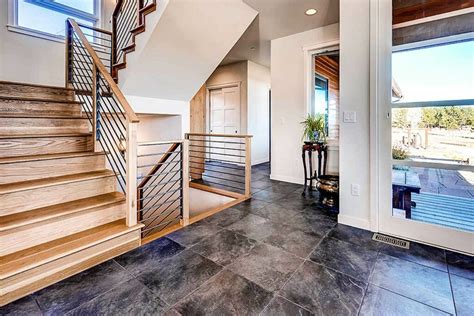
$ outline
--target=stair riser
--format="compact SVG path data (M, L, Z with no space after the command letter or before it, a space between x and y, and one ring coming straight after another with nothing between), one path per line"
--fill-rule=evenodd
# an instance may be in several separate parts
M116 178L113 176L105 177L80 181L75 182L37 188L18 192L7 193L0 195L0 216L8 215L48 206L56 204L63 203L107 193L115 192L116 186Z
M75 157L67 158L32 161L4 164L0 165L0 184L4 184L30 180L34 180L49 177L63 176L72 173L70 172L78 173L103 170L105 166L105 155L95 155L91 156Z
M6 294L0 297L0 305L5 305L17 299L37 291L48 286L103 262L134 249L140 245L140 230L136 230L80 251L47 263L0 281L0 286Z
M43 134L70 133L89 133L89 124L87 119L73 119L51 118L33 118L11 117L0 117L0 135L13 135L36 134L34 133Z
M0 158L47 154L67 153L74 152L87 151L92 149L92 137L88 136L72 136L58 137L53 136L49 137L16 138L6 139L0 139Z
M38 98L42 99L63 100L74 101L74 94L73 90L69 90L49 87L30 86L26 85L6 83L2 82L0 85L0 96L13 97L19 97Z
M1 99L0 97L0 115L10 114L14 114L43 115L62 115L79 116L81 113L81 105L74 103L57 103L36 101L22 100L17 100Z
M60 217L43 222L37 223L20 228L16 228L0 233L0 239L4 241L0 243L4 245L0 251L0 256L6 255L44 243L76 233L121 219L125 217L125 203L123 202L108 206L95 208L95 209Z

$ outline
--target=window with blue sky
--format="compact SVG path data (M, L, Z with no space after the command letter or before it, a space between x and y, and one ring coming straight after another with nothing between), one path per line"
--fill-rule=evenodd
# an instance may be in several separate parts
M466 100L470 99L474 100L474 40L460 42L396 52L393 53L392 60L392 74L401 91L403 98L397 103L406 102L440 101L449 100Z
M73 18L80 23L92 26L97 22L97 12L95 12L96 4L96 0L16 0L17 8L17 22L18 26L54 35L64 35L65 31L65 20L68 18Z

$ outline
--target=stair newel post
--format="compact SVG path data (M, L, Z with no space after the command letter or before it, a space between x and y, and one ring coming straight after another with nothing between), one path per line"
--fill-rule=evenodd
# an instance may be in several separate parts
M246 138L245 136L245 196L250 198L251 194L251 137L247 136Z
M92 69L92 89L91 93L92 97L92 120L93 144L93 148L94 152L100 151L99 145L100 133L100 114L99 95L99 81L97 68L94 62Z
M68 88L72 87L72 68L73 60L72 62L73 57L72 42L72 28L68 20L66 20L65 24L66 24L65 53L65 87Z
M126 203L127 207L126 222L127 226L133 226L137 224L137 153L137 127L138 123L127 120L126 137L126 150L125 154L126 166Z
M185 226L189 225L189 217L190 219L189 211L189 140L185 139L182 143L181 154L181 177L182 199L182 214L181 226Z

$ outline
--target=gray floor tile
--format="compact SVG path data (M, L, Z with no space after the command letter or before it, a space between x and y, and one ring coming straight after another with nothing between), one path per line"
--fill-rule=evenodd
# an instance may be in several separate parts
M378 253L350 243L329 237L323 240L310 256L310 259L315 262L349 275L366 282L367 281L376 261Z
M115 260L133 274L136 275L153 269L160 264L160 261L166 258L174 255L186 249L181 245L165 237L156 240L151 242L118 257Z
M106 262L50 286L40 291L33 294L43 312L47 314L61 314L71 310L77 307L99 295L132 278L131 274L114 261L111 260Z
M448 274L444 272L383 254L379 254L374 270L369 282L425 304L453 314L454 308Z
M252 198L255 199L265 201L270 203L283 198L285 197L285 194L283 193L271 192L272 191L262 190L252 195Z
M222 230L213 236L203 240L191 248L190 249L223 266L227 265L234 261L237 258L249 252L258 242L247 237L228 230Z
M234 206L234 208L240 209L241 210L251 212L249 211L255 210L259 208L261 208L267 205L269 205L269 203L264 201L252 198L245 201Z
M272 224L268 219L253 214L249 214L243 218L239 221L227 227L228 229L243 235L245 235L252 239L261 240L271 234L275 229Z
M211 236L215 234L223 228L210 224L204 221L199 221L195 223L184 228L178 230L166 236L170 239L182 245L187 246L191 246L197 243L203 239Z
M43 315L38 305L35 300L31 296L27 296L5 306L0 307L0 315L5 316L30 316Z
M243 276L259 285L269 291L276 291L283 285L303 261L302 259L298 258L287 252L275 247L265 244L259 244L247 254L241 257L228 267L228 269Z
M247 210L234 207L231 207L206 218L205 221L208 223L222 227L226 227L236 222L244 217L250 213L251 212Z
M255 284L225 269L218 275L181 302L174 308L183 315L258 315L264 308L272 298L272 294Z
M280 296L276 296L265 309L261 316L283 316L292 315L309 316L314 315L307 310L291 302Z
M397 315L420 315L433 316L438 315L440 316L449 314L434 308L407 298L392 292L373 285L369 285L360 312L361 316Z
M362 301L366 283L352 278L348 276L326 268L310 261L306 261L295 273L280 292L282 296L306 308L310 311L317 315L356 315Z
M446 256L448 265L449 273L453 274L474 280L474 257L448 251L446 251Z
M376 251L380 249L383 245L383 243L376 241L372 240L373 232L341 224L337 224L335 228L329 233L329 236L337 239L345 241Z
M287 208L300 209L302 210L310 206L318 200L302 197L300 191L297 191L289 194L285 194L285 196L280 199L274 201L274 203L278 204Z
M190 250L186 250L174 256L163 260L159 266L155 269L137 276L139 280L143 283L167 303L171 305L175 303L193 291L223 268L208 259Z
M458 316L463 316L474 315L474 280L472 280L461 277L455 275L451 275L451 282L455 304L456 310Z
M112 290L88 302L73 310L69 315L155 315L161 315L170 308L155 294L135 279L122 283Z
M269 234L261 240L264 242L281 248L297 256L302 258L306 258L314 249L321 240L323 238L313 233L307 233L286 225L272 224L271 227L273 228Z
M297 217L292 221L288 224L300 229L301 230L308 233L313 233L318 235L322 237L331 231L337 223L336 219L329 216L323 214L319 211L311 208L306 208L301 212L302 220Z
M290 224L295 216L303 217L301 216L302 209L298 210L294 209L285 207L277 204L270 204L266 206L252 211L251 212L255 214L266 218L273 222L283 224Z
M415 242L410 242L410 249L406 249L386 244L383 244L380 249L380 251L391 256L406 260L423 265L441 270L446 272L447 270L445 251L442 249L420 244Z

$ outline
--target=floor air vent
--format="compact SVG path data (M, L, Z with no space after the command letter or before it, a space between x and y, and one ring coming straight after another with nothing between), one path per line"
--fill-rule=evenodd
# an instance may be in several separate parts
M373 240L388 244L402 248L407 249L409 249L410 245L410 242L404 240L389 236L376 233L374 233L372 240L373 238Z

